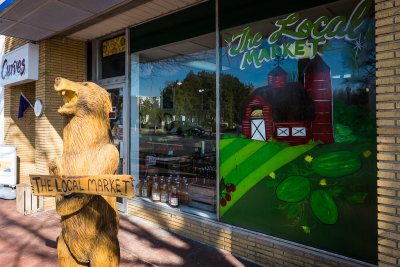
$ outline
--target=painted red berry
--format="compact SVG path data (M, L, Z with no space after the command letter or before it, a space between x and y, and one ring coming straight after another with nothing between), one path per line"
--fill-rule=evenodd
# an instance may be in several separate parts
M236 188L236 186L234 185L229 186L231 187L231 192L235 192Z
M222 207L223 205L223 207L226 206L227 203L225 199L221 199L220 203Z
M231 195L230 194L226 194L225 197L225 198L228 202L231 201Z
M231 192L231 185L227 185L229 186L226 186L226 190L228 193Z

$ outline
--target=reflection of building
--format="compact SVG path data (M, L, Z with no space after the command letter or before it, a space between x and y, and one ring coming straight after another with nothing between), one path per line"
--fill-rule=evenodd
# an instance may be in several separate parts
M282 142L287 142L293 145L297 145L306 143L310 140L319 140L325 143L333 143L332 108L332 91L330 75L330 69L318 54L307 66L305 72L305 86L297 82L286 82L287 72L279 66L273 69L268 75L268 85L257 89L250 95L248 103L246 106L243 122L243 134L248 138L266 141L271 137Z

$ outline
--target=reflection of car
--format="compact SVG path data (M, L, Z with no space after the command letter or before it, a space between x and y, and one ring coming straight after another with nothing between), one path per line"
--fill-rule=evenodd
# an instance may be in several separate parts
M187 129L187 135L193 136L197 136L199 137L203 136L205 132L203 128L199 126L195 126L191 127L188 131Z
M193 136L203 136L205 132L203 128L199 126L195 123L186 122L182 121L173 121L166 126L167 129L170 134L184 135Z

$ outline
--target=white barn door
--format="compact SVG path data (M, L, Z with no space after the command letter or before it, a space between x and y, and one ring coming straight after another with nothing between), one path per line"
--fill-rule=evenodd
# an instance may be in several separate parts
M264 119L252 119L251 122L251 139L255 140L266 141L265 120L264 122Z

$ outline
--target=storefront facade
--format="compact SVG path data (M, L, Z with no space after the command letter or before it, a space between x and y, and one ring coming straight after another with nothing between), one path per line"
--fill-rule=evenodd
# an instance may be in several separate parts
M121 212L144 218L177 233L226 250L260 264L304 266L371 265L394 266L400 264L399 184L397 174L397 126L398 48L399 3L392 1L344 0L334 2L273 4L254 1L245 4L238 1L205 1L131 27L122 28L102 37L79 41L63 38L51 38L40 41L39 81L5 89L5 143L21 145L21 140L15 140L15 133L24 133L32 157L28 160L27 153L20 154L20 182L31 172L47 173L46 163L61 152L61 133L64 122L51 107L60 104L50 84L58 75L75 81L92 80L108 90L113 100L113 111L110 115L113 138L122 158L117 172L135 174L136 199L118 199ZM46 109L42 116L30 121L15 120L16 100L21 90L29 97L44 100ZM154 203L151 191L163 193L165 183L165 193L175 187L182 204L176 209L164 203ZM47 198L45 208L53 208L52 200ZM6 47L6 52L15 49L17 45ZM52 143L47 145L50 136L54 136ZM79 32L68 36L78 38Z

